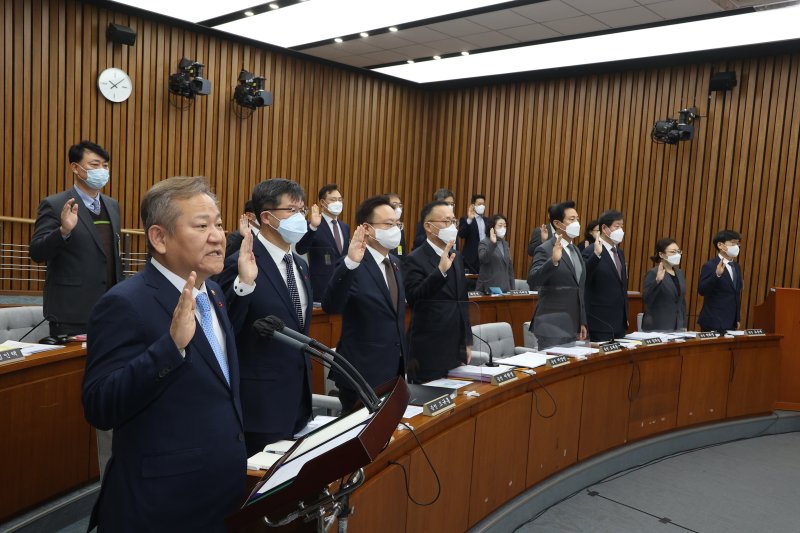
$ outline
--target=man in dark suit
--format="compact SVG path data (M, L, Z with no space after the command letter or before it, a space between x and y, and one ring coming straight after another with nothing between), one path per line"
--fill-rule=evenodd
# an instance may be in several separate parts
M113 430L113 452L104 476L89 528L97 524L99 531L224 531L224 517L235 511L244 495L246 459L239 393L239 371L233 334L220 288L207 277L222 270L225 238L216 201L204 177L175 177L158 183L143 197L141 214L152 258L141 272L107 292L94 307L89 324L86 366L82 394L85 417L95 427ZM248 257L251 239L243 244L244 257Z
M743 286L743 277L741 268L736 259L739 255L741 235L733 230L722 230L714 236L713 243L718 256L705 263L701 268L700 277L698 285L698 293L704 297L703 305L698 318L698 323L703 330L718 331L739 330L741 325L740 305Z
M463 239L463 243L461 249L464 262L466 267L470 273L477 274L480 272L480 264L478 250L480 242L484 240L488 235L487 219L484 216L486 207L485 196L481 194L474 194L471 199L471 203L468 207L466 216L462 217L459 222L459 237Z
M108 182L109 155L103 148L89 141L84 141L69 148L68 159L76 181L71 189L45 198L39 205L37 218L29 249L30 258L37 263L47 262L43 304L44 315L49 321L51 335L69 335L86 333L88 320L92 307L105 292L124 278L119 251L120 228L120 210L116 200L99 192Z
M451 209L454 213L455 201L454 195L451 190L444 188L439 188L433 195L433 202L440 201L445 202ZM424 228L424 224L421 217L416 225L413 247L415 249L423 245L427 238L427 234ZM453 246L453 250L457 250L457 243Z
M395 377L405 375L405 293L397 259L388 253L397 247L402 226L387 196L376 196L367 199L359 206L356 215L357 227L351 240L347 255L339 261L323 301L323 308L326 313L342 314L342 331L337 349L364 377L373 389ZM354 388L333 368L329 376L336 382L344 412L351 411L358 398Z
M529 241L527 249L527 254L533 259L536 248L545 241L553 237L554 233L552 223L547 223L533 228ZM550 216L552 209L558 204L553 204L548 207L548 220L550 220Z
M423 208L421 216L427 236L426 242L407 256L403 266L406 297L413 313L408 333L409 356L408 375L410 380L421 383L446 376L449 370L470 361L472 352L472 336L468 308L468 300L462 260L459 254L452 250L457 234L456 220L449 205L441 200L429 204Z
M234 328L241 372L241 392L248 457L262 450L265 445L280 440L289 439L306 425L311 413L311 365L309 356L276 340L265 341L252 327L255 321L270 315L276 315L290 328L305 334L309 331L313 307L309 268L303 259L291 251L291 245L301 239L307 230L304 190L295 182L284 179L270 179L260 183L253 189L252 202L260 221L260 231L252 246L257 270L247 274L239 270L239 253L225 259L225 267L219 279L228 301L230 318Z
M318 194L319 203L322 207L321 213L317 204L313 204L307 233L296 245L296 253L303 255L308 254L309 266L314 302L322 302L329 281L333 273L335 263L346 254L349 243L349 226L338 219L343 209L343 199L336 184L328 184L321 188Z
M531 323L530 330L536 336L539 350L562 344L573 343L576 339L583 340L587 337L587 322L584 298L586 267L582 256L572 242L580 233L579 217L574 201L566 201L550 206L550 223L555 230L555 237L547 240L537 247L528 277L528 283L531 288L538 291L538 302Z
M594 245L584 249L583 254L587 270L586 293L586 303L589 334L592 341L606 341L625 336L628 325L628 305L627 290L628 278L624 255L618 245L622 242L624 235L623 224L625 219L620 211L608 210L600 215L598 222L600 229L599 238Z
M238 251L244 238L239 230L228 232L226 239L226 248L225 253L226 257L232 255ZM252 206L252 200L248 200L245 204L243 215L247 218L250 231L257 234L259 226L257 218Z
M400 259L400 264L408 252L407 243L404 228L401 230L400 243L397 248L390 250L389 253ZM403 207L402 201L397 193L386 193L395 212L395 216L398 221L402 221Z

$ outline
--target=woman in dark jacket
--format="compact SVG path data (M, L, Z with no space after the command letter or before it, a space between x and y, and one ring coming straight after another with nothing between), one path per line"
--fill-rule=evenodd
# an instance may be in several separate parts
M509 245L506 239L508 226L506 217L497 213L490 218L487 226L489 229L487 237L479 243L478 253L480 264L480 272L476 290L484 292L490 287L499 287L504 293L515 288L515 281L512 258Z
M672 331L685 329L687 324L686 299L686 284L684 272L678 267L682 254L675 240L668 238L662 238L656 242L655 256L651 257L656 266L647 272L644 282L643 293L643 299L645 310L642 325L642 331Z

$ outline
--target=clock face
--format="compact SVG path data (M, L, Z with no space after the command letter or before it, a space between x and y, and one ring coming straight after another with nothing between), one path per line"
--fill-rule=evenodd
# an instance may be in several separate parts
M102 95L108 100L114 102L122 102L128 99L132 92L132 83L129 77L123 70L116 68L108 68L100 73L98 77L98 87Z

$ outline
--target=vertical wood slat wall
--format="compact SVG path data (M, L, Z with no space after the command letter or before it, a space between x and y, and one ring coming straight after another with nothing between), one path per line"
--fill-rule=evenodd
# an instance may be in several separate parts
M742 308L745 313L763 300L770 286L799 286L800 268L795 264L800 194L797 182L800 135L800 54L444 91L416 89L352 72L69 0L9 0L0 7L0 115L5 141L0 157L3 215L34 218L39 199L72 185L66 162L66 147L83 138L95 139L112 153L112 180L106 192L121 200L124 227L137 228L140 196L156 181L175 174L207 174L222 201L225 227L231 229L254 183L273 176L297 179L312 198L320 185L338 181L346 198L344 218L351 222L358 202L368 195L394 190L404 197L409 241L417 212L439 186L454 188L462 215L473 192L486 193L490 212L502 211L510 217L510 236L517 276L525 278L529 261L525 251L531 228L546 221L546 205L557 200L575 198L584 222L612 206L626 213L626 243L632 290L639 290L656 238L674 236L685 252L683 266L690 284L690 314L699 313L696 285L700 265L712 255L711 236L720 227L739 229L744 233L742 261L746 285ZM182 111L171 104L165 85L183 55L205 63L213 92ZM240 68L266 76L275 103L244 120L236 116L231 98ZM701 113L695 140L675 147L655 145L648 138L653 123L695 104ZM111 65L130 73L135 93L123 104L109 104L97 93L96 76ZM139 32L135 47L113 46L104 36L108 21L127 25ZM706 94L711 72L735 70L740 84L729 93ZM4 243L28 243L27 227L5 224L1 235Z
M744 327L753 306L762 302L771 286L800 286L800 266L796 262L800 193L798 157L800 126L800 55L782 56L483 87L439 92L432 95L431 147L427 167L430 190L441 184L452 186L462 212L475 192L487 195L488 212L502 212L509 217L509 235L517 277L525 278L530 260L525 250L532 228L546 222L548 204L574 198L584 225L610 207L625 213L626 236L623 244L629 268L630 290L640 290L657 239L667 236L676 239L684 252L682 267L687 274L691 327L703 302L696 292L700 266L714 255L711 239L718 229L731 228L743 233L741 261L745 283L742 306ZM679 109L696 105L700 114L694 140L674 146L657 145L649 139L654 121L676 116ZM736 71L739 85L731 91L708 94L708 82L712 72Z

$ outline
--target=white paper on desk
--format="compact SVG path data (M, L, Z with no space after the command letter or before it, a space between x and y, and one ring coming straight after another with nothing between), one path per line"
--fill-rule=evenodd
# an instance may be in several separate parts
M278 452L283 453L288 452L291 447L297 442L293 440L282 440L266 445L263 450L265 452Z
M468 381L442 378L435 380L422 384L428 386L439 387L453 389L458 389L465 386L469 385L471 383Z
M404 419L409 419L422 413L424 408L420 406L408 405L402 417Z
M459 378L468 379L476 381L490 381L491 377L513 369L513 367L502 365L495 367L468 365L462 365L449 371L448 376L452 378Z
M281 454L263 452L259 452L247 459L247 468L250 470L267 470L276 462L281 458Z
M296 477L305 464L315 458L329 451L355 437L363 430L363 423L338 436L331 440L320 445L306 453L287 462L280 466L274 474L258 489L258 494L262 494Z
M572 357L584 357L588 355L594 354L599 352L599 350L594 348L580 347L552 347L545 350L546 353L556 355L564 355Z
M745 331L741 330L730 330L726 331L726 334L734 336L743 336L745 335Z
M306 426L301 430L294 435L294 439L298 439L317 429L326 425L336 420L338 418L332 416L318 415L308 422Z
M0 344L0 350L19 348L24 357L26 356L41 352L60 349L65 346L59 345L49 345L32 343L28 343L10 340L6 340Z
M550 358L547 354L535 352L527 352L523 353L502 359L503 364L511 365L529 368L536 368L545 365L548 359Z

